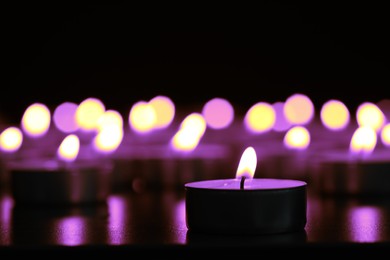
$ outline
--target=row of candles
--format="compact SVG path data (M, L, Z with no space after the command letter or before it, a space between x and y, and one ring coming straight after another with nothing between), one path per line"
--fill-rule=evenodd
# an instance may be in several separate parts
M23 113L20 126L4 126L0 134L0 142L3 186L11 186L17 198L28 200L41 200L47 197L47 191L39 188L50 173L55 185L64 186L61 195L52 199L75 202L94 199L103 199L112 191L124 189L139 189L148 184L163 187L182 187L187 182L207 179L232 178L239 162L239 156L249 145L256 151L259 164L256 175L262 177L300 179L309 182L314 189L324 193L367 194L390 193L390 145L389 100L384 100L377 103L365 102L358 106L355 117L341 100L330 100L323 104L318 114L309 96L301 93L295 93L282 102L269 103L259 102L250 107L243 116L236 115L234 107L227 99L217 97L206 102L200 111L185 112L177 110L173 101L167 96L157 96L148 101L139 101L132 106L128 114L128 127L124 122L122 114L114 109L107 109L102 101L91 96L78 104L71 102L64 102L52 110L42 103L31 104ZM50 188L61 190L59 186Z

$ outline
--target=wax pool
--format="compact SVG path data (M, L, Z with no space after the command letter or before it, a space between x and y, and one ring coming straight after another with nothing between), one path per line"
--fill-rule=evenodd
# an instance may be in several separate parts
M306 224L306 182L297 180L285 179L259 178L249 180L245 181L243 189L240 186L241 181L238 179L222 179L193 182L185 184L186 198L186 216L187 226L190 231L206 233L235 234L264 234L302 231Z

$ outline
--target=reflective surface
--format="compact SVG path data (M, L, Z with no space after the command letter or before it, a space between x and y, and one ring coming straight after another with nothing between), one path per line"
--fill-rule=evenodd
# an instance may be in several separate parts
M320 250L330 248L336 249L354 247L365 249L372 249L375 253L390 247L390 198L376 198L321 197L309 190L308 194L307 215L308 220L305 228L302 232L271 235L243 236L229 236L201 234L194 234L187 231L185 220L185 197L184 190L144 190L144 191L113 194L109 197L106 203L73 207L35 207L16 204L7 192L3 192L0 199L0 247L3 251L17 253L19 248L40 249L60 248L69 252L73 250L92 249L94 253L103 250L128 250L143 254L148 254L150 249L173 252L192 252L191 254L205 250L212 250L223 247L225 252L235 249L245 248L245 252L281 247L286 249L301 248Z

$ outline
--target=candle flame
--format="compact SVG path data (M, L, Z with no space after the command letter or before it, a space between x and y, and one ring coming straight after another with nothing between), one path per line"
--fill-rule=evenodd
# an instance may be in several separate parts
M168 97L159 95L150 100L149 103L154 109L156 114L156 118L155 127L159 129L164 129L168 127L172 122L174 118L175 114L175 106L172 100Z
M388 123L382 128L381 133L381 140L384 145L390 147L390 123Z
M51 115L49 110L46 105L39 103L34 103L27 108L22 116L22 120L21 125L26 134L32 137L40 137L46 134L50 126L51 120Z
M385 117L383 113L378 106L372 103L368 102L365 102L360 105L359 106L356 113L356 118L359 126L368 126L375 130L377 133L382 128L385 123Z
M258 102L251 107L247 112L244 118L244 124L248 130L254 133L264 133L270 131L274 125L276 121L276 114L273 106L265 102Z
M97 123L97 127L98 131L100 131L106 127L112 125L118 126L118 127L122 128L123 126L123 119L121 115L118 111L109 109L111 110L108 110L106 111L98 118Z
M71 135L66 136L62 142L61 143L57 151L58 158L64 161L70 162L75 160L79 152L80 144L79 138L74 134L69 134Z
M252 179L254 175L257 165L257 156L255 151L253 147L250 146L245 149L241 157L237 170L236 174L236 178L240 178L244 176L244 177Z
M322 106L320 114L321 120L324 126L331 130L340 130L345 129L348 124L350 120L350 114L348 109L345 105L345 104L338 100L329 100Z
M130 111L129 116L129 124L132 129L136 132L140 133L141 134L147 133L153 130L156 124L157 119L156 112L153 106L149 103L145 101L139 101L133 105Z
M92 131L97 130L97 122L99 118L105 111L105 106L102 101L96 98L94 98L90 97L82 101L77 108L75 116L76 116L76 121L80 129L84 130L85 131Z
M354 154L361 153L366 154L370 154L374 149L376 145L377 141L377 135L374 129L370 127L366 126L362 126L358 128L357 128L354 133L351 139L350 146L350 151Z
M304 125L310 123L314 116L314 106L310 98L304 94L296 93L287 98L285 102L284 109L284 113L286 117L286 118L291 124Z
M3 131L0 135L0 149L6 152L14 152L18 150L22 144L23 139L23 135L20 129L16 127L9 127Z
M295 126L290 129L287 132L284 137L284 146L290 149L303 150L307 148L310 144L310 139L311 139L309 131L304 127L302 126Z
M171 146L172 144L173 149L180 151L193 151L198 145L206 130L207 125L205 120L201 114L197 113L192 113L186 117L181 124L179 130L173 137L171 141Z
M123 139L123 131L122 127L118 125L112 124L113 125L108 125L102 128L95 137L93 142L95 150L99 152L107 153L111 153L115 151L119 146L121 143Z

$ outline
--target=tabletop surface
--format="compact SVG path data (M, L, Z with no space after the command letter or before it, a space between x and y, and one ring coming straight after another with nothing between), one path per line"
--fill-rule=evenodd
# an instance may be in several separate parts
M0 198L0 252L12 253L34 251L47 251L100 253L129 252L146 256L151 252L160 252L201 254L205 250L214 250L223 249L222 252L230 252L236 250L241 254L253 251L271 252L275 254L281 251L274 248L294 250L306 249L315 252L325 252L329 249L357 249L358 251L381 252L390 248L390 201L387 196L374 198L321 196L308 189L307 208L307 224L301 232L270 235L251 235L247 236L229 235L194 234L187 230L185 216L185 190L147 190L112 193L107 199L106 203L70 207L18 205L13 199L9 192L3 191Z

